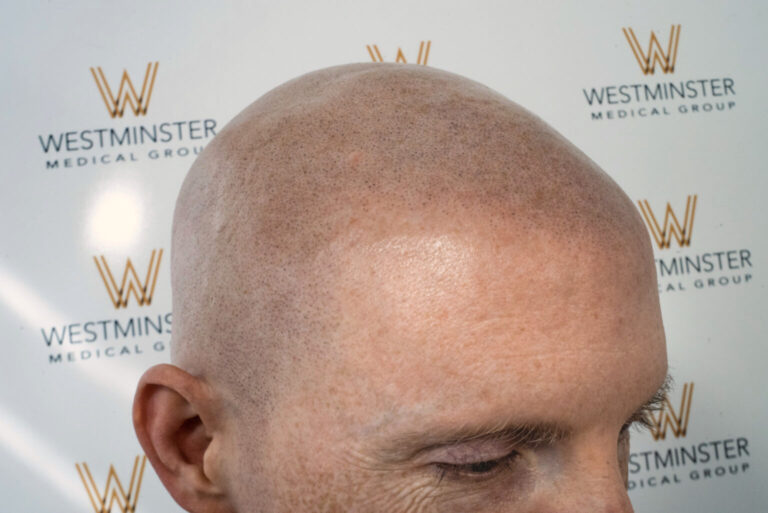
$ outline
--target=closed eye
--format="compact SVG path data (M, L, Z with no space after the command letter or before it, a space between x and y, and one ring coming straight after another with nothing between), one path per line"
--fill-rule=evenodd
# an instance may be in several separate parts
M489 460L472 462L459 464L455 464L440 462L432 464L439 470L440 480L444 478L455 479L469 478L470 479L487 478L495 475L510 467L520 455L518 451L513 451L508 454L500 458Z

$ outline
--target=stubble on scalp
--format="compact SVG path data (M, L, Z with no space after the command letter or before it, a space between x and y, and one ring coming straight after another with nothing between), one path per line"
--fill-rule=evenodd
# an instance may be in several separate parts
M460 230L467 218L479 219L511 238L539 233L617 254L630 255L646 279L647 294L656 294L650 243L638 212L620 188L586 156L535 115L483 85L451 73L418 65L376 63L335 66L303 75L268 92L244 110L215 137L193 165L181 189L174 216L172 266L174 328L172 358L176 364L218 386L233 408L255 406L249 410L268 413L281 386L301 386L302 376L332 354L332 338L339 314L333 291L334 259L327 256L328 248L362 244L404 227L412 231ZM334 260L341 266L344 254Z

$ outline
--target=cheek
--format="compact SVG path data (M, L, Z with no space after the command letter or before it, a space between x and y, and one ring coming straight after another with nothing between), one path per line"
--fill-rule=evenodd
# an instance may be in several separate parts
M318 420L281 424L273 429L274 434L269 437L268 449L263 452L264 462L262 466L268 473L269 491L275 506L272 510L296 513L331 512L391 513L431 513L441 511L434 508L432 481L410 472L386 468L366 457L349 442L355 436L342 431L330 429ZM252 511L248 507L242 511Z
M431 481L412 476L403 476L396 472L380 471L340 466L333 472L317 473L306 467L280 482L279 506L276 511L289 511L293 513L334 512L363 513L436 513L444 511L436 507L434 489Z

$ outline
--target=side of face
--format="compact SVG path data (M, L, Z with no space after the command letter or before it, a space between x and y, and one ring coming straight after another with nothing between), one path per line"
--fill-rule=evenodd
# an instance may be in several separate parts
M406 220L381 220L339 239L315 260L318 269L331 269L327 301L339 318L323 364L298 368L296 381L280 393L262 430L264 446L255 447L247 415L235 420L228 452L233 455L232 496L238 511L250 511L254 504L268 504L277 511L446 512L631 511L625 487L628 446L627 423L666 378L666 351L653 275L642 238L629 236L625 250L600 244L598 235L575 239L522 228L510 230L489 229L482 219L464 219L460 228L430 230ZM253 495L270 489L269 497Z

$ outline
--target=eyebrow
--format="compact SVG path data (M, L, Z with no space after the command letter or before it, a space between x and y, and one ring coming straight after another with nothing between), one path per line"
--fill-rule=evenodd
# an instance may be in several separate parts
M525 446L529 447L545 445L551 445L569 435L570 430L556 424L548 423L527 423L516 425L507 425L501 428L497 425L489 426L466 426L446 428L434 428L427 432L408 432L397 436L388 440L388 447L380 451L381 460L394 463L411 460L428 451L442 447L461 444L476 441L499 441L510 446Z
M537 447L551 445L568 437L571 433L570 427L548 422L514 424L506 422L489 425L467 425L456 427L437 427L427 432L423 431L406 432L388 440L389 447L380 451L380 456L383 461L396 462L408 461L427 451L441 447L477 441L500 441L511 446ZM668 373L663 382L656 392L629 417L623 427L638 423L645 427L653 427L652 414L661 409L674 380Z

